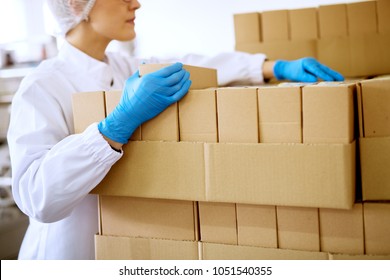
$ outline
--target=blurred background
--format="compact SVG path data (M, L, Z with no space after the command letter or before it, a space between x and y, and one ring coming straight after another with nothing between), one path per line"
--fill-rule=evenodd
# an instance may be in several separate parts
M234 51L235 44L233 15L237 13L256 12L271 10L313 7L326 4L358 2L349 0L338 1L334 0L275 0L271 1L263 0L163 0L139 0L142 6L137 13L136 25L137 37L133 42L113 42L108 48L113 51L118 51L142 57L178 57L188 53L211 55L222 52ZM11 191L11 171L6 138L9 120L9 112L13 95L17 91L20 81L43 60L55 56L62 40L55 37L56 24L43 0L0 0L0 259L15 259L29 220L18 210L13 201Z

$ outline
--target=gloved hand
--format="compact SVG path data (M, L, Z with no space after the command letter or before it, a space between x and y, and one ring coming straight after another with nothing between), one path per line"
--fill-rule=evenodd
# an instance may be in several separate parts
M144 122L156 116L170 105L180 100L188 91L191 84L189 72L184 69L182 63L176 63L139 78L138 71L126 81L122 94L121 100L114 110L102 121L98 125L98 129L103 135L112 140L123 144L127 143L136 128Z
M277 60L274 66L274 73L275 77L279 80L289 80L299 82L315 82L319 79L326 81L343 81L344 79L342 75L326 66L320 63L314 58L303 58L293 61Z

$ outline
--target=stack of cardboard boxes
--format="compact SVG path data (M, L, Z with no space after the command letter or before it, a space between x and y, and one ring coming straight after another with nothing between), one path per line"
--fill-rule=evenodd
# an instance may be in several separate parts
M349 77L362 76L369 76L390 73L390 31L390 0L377 0L352 3L319 6L318 8L311 8L288 10L267 11L255 13L238 14L234 15L236 40L236 50L253 53L266 53L269 59L296 59L307 56L314 57L330 67Z
M363 108L359 118L365 118L368 111L365 106L368 82L300 84L283 84L270 86L217 88L216 70L185 66L190 71L193 83L187 95L155 118L142 125L124 147L124 155L112 168L104 180L92 192L99 195L100 231L95 237L96 259L295 259L388 258L390 239L388 224L390 220L390 205L383 203L363 203L355 200L356 180L360 175L356 172L357 138L355 107ZM75 132L81 132L90 124L105 118L119 101L120 92L93 92L73 95ZM163 65L142 65L139 72L143 75ZM376 138L383 140L368 146L372 149L380 149L390 142L383 138ZM385 84L378 96L389 94L389 85L378 79L376 83ZM381 162L390 158L381 153ZM361 98L356 103L356 94ZM371 179L375 180L377 175L373 174ZM374 182L373 186L383 186Z

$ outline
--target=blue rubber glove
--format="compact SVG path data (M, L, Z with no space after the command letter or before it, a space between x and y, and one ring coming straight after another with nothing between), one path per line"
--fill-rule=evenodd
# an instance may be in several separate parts
M279 80L289 80L297 82L315 82L319 79L326 81L342 81L345 79L342 75L326 66L320 63L314 58L303 58L293 61L277 60L274 66L274 73L275 77Z
M187 93L191 84L189 72L184 69L182 63L177 63L168 66L157 71L140 77L138 71L126 81L122 94L121 100L114 110L102 121L98 125L98 129L103 135L112 140L123 144L127 143L136 128L144 122L155 117L169 106L178 101Z

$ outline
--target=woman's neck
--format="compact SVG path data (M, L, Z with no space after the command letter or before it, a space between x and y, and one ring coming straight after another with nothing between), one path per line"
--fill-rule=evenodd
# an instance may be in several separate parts
M66 36L66 40L75 47L90 56L98 60L103 61L105 60L105 51L110 41L109 39L96 36L96 33L93 32L93 30L90 30L89 25L82 22L68 33Z

